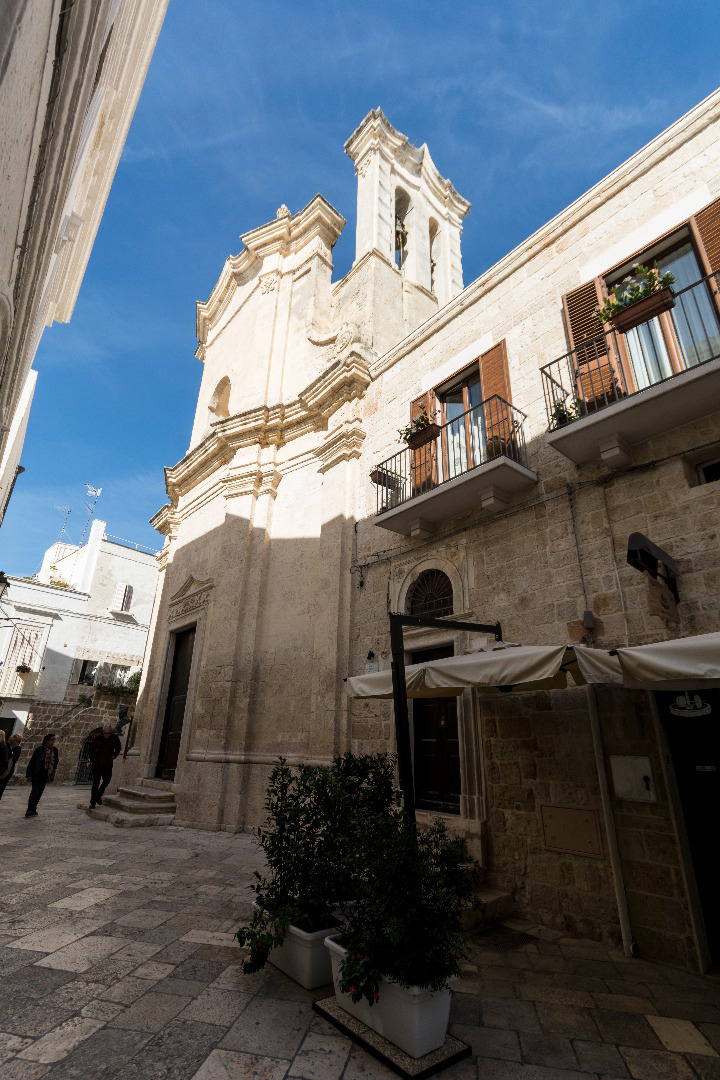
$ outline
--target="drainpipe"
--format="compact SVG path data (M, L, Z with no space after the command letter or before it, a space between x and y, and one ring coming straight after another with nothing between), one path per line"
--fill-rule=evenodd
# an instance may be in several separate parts
M591 730L601 797L603 815L612 871L614 888L623 944L623 952L626 957L633 957L637 955L637 947L632 935L628 906L617 839L617 834L605 764L598 711L596 690L593 684L587 683L587 696Z

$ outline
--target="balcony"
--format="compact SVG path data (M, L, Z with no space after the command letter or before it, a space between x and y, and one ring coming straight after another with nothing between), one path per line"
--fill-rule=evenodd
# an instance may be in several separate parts
M622 333L613 331L597 335L541 369L549 430L548 443L577 465L600 459L614 468L629 463L629 447L686 423L690 423L716 410L720 399L720 323L718 317L720 272L715 273L673 293L674 307Z
M376 525L401 534L419 537L430 535L440 523L452 517L480 509L495 511L503 509L513 493L536 483L536 474L527 468L526 452L523 426L525 415L499 396L493 396L428 434L428 440L421 446L408 446L377 466L370 475L376 489Z

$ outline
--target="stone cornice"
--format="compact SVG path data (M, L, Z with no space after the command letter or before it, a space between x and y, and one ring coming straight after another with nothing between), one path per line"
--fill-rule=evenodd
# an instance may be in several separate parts
M362 444L366 435L359 420L355 419L345 421L329 433L318 448L314 452L314 456L320 460L318 471L323 474L340 462L360 457L362 450Z
M223 465L230 462L239 448L254 445L265 446L282 444L311 432L322 430L326 427L328 417L345 402L361 396L370 383L369 360L362 345L345 341L347 352L334 360L323 374L311 384L291 403L263 407L229 417L214 424L212 433L173 467L165 469L166 489L172 505L176 506L179 499ZM164 525L163 510L150 521Z
M557 241L590 214L596 211L623 189L643 175L686 142L699 134L712 123L720 120L720 91L719 89L654 139L499 261L372 365L372 378L387 370L509 277L527 262Z
M249 495L259 496L267 494L273 498L276 496L282 473L274 464L265 465L254 464L240 468L230 470L222 480L222 487L225 498L231 498Z
M300 212L291 216L285 214L241 236L245 248L238 254L228 257L215 287L205 303L198 302L196 309L196 325L197 337L201 347L206 344L208 332L226 308L237 286L259 269L265 258L275 255L286 256L298 252L314 239L320 240L314 251L331 264L331 251L345 224L345 220L331 204L318 194ZM269 274L261 277L261 286L266 292Z
M432 159L426 143L418 148L411 144L408 137L394 128L381 109L377 108L370 111L344 145L345 152L357 166L359 172L362 168L361 161L374 150L382 152L391 160L395 160L417 176L423 175L431 191L439 201L456 215L459 224L469 211L471 204L460 195L449 180L440 174Z

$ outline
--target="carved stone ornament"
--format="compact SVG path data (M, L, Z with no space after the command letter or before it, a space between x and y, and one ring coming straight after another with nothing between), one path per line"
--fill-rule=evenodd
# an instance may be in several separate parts
M370 165L371 159L371 155L367 154L358 164L356 167L356 174L361 177L365 177L368 171Z
M173 620L179 617L203 609L208 605L209 593L212 588L213 584L211 579L198 580L190 574L184 584L169 600L168 613L168 619Z
M278 209L276 213L276 219L278 220L288 218L291 216L288 208L284 203Z
M275 290L280 275L276 272L273 272L260 278L260 289L262 294L267 294Z

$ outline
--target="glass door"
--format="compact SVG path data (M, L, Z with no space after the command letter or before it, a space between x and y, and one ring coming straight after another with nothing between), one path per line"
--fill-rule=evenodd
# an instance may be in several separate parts
M462 474L482 463L486 456L485 421L481 405L482 397L479 371L476 370L441 395L444 419L443 438L443 467L444 479L449 479Z

